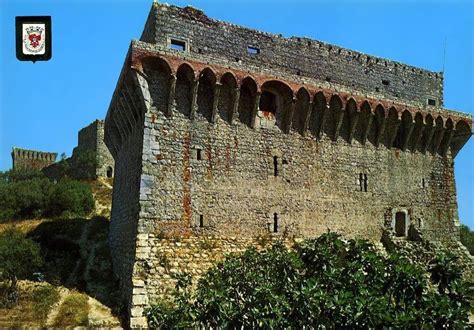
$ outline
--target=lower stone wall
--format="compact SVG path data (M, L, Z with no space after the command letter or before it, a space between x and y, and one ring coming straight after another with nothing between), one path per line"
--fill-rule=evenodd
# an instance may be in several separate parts
M291 246L298 240L270 234L249 238L214 236L198 236L165 238L155 234L138 234L136 252L137 256L133 279L133 293L131 315L131 327L146 327L145 309L153 304L164 300L169 301L175 288L176 282L175 275L180 272L186 272L191 275L194 283L210 268L224 258L226 254L242 252L252 245L259 250L267 247L277 240L283 241L287 246Z

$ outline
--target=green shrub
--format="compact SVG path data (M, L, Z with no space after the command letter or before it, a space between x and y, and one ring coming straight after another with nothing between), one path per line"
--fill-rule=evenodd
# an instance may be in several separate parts
M56 216L65 214L71 216L82 216L90 212L94 206L94 201L91 189L87 184L73 180L63 179L59 183L55 184L38 171L10 171L0 174L0 221L24 218L32 218L51 215Z
M279 243L261 253L252 248L241 254L230 256L212 268L199 280L195 292L191 293L189 279L182 275L178 279L174 304L160 303L147 311L149 326L166 328L199 326L231 328L250 327L277 328L325 327L334 328L377 328L386 327L399 328L416 327L439 328L443 327L454 328L467 326L467 314L469 305L464 295L464 287L454 259L449 256L439 255L433 259L429 272L405 257L392 253L387 257L381 256L369 242L360 240L342 240L337 234L329 233L316 239L306 240L292 250Z
M16 303L18 297L16 284L18 279L29 278L34 272L38 270L43 263L43 260L40 253L40 246L32 240L25 237L23 233L13 229L10 229L0 234L0 281L4 281L6 285L2 289L2 293L0 300L0 305L12 305Z
M65 179L59 182L55 187L51 195L50 208L51 214L56 215L61 215L65 214L82 216L87 214L93 210L94 206L94 200L90 186L85 183L73 180Z
M465 225L461 225L460 232L460 240L463 245L467 248L471 255L474 255L474 231L471 231L469 227Z

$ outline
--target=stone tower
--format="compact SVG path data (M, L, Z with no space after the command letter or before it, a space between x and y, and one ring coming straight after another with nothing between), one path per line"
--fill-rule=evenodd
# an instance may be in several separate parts
M286 38L214 20L197 9L154 3L140 40L131 42L105 121L105 141L115 160L115 176L109 241L116 275L120 278L123 297L129 308L132 326L145 326L144 307L168 294L174 272L183 270L199 275L225 252L238 251L263 235L274 237L285 236L314 237L330 229L345 234L379 241L384 228L392 229L397 236L406 236L410 224L433 240L456 239L457 207L453 167L453 159L471 135L472 119L470 115L445 109L443 105L443 75L305 38Z

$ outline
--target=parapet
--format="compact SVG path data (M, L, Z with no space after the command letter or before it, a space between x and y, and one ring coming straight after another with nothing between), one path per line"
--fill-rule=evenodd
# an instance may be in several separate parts
M190 6L182 8L173 5L154 3L140 40L163 47L177 49L188 55L204 55L215 60L223 60L230 65L254 66L272 71L314 79L331 84L339 84L355 91L381 94L392 99L415 101L418 105L443 106L443 73L434 72L351 50L304 37L296 37L286 38L282 36L258 31L209 18L205 13Z
M57 157L57 153L39 151L17 148L14 147L11 152L13 163L13 170L23 169L40 170L50 165L55 162Z

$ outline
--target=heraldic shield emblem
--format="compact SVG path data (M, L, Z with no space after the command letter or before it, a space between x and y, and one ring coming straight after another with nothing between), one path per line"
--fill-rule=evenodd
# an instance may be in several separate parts
M16 44L17 48L16 50L18 59L24 61L43 61L51 59L51 16L31 16L29 17L16 17Z

